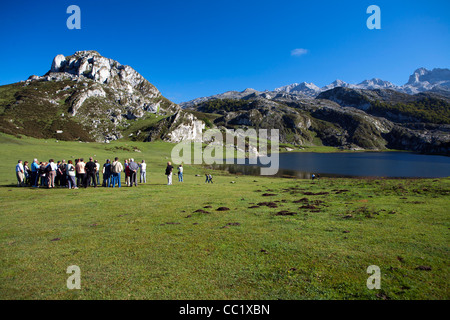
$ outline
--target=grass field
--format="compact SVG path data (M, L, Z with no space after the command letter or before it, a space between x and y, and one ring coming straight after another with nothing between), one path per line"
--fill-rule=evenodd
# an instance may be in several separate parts
M109 144L48 141L0 135L1 150L0 159L0 299L449 299L449 203L450 179L322 179L318 181L229 175L214 171L214 184L205 184L202 167L185 166L184 183L178 183L175 176L173 186L167 186L164 171L172 146L166 143L116 142ZM80 190L16 188L14 168L18 159L28 160L71 159L94 156L101 162L112 157L143 159L148 163L147 184L134 188L90 188ZM375 264L381 268L381 290L368 290L366 268ZM65 284L69 275L65 271L72 264L81 268L81 290L69 290Z

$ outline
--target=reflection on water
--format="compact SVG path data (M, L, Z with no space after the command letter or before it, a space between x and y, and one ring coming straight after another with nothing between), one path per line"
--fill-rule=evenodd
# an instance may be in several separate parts
M260 166L256 165L251 165L247 164L243 165L239 164L214 164L204 167L219 170L223 170L229 172L230 174L241 175L249 175L260 176ZM313 173L309 172L299 171L287 169L282 169L280 168L277 174L272 176L287 178L304 179L310 179ZM343 177L343 175L327 174L322 174L319 176L326 177L339 177L337 176Z
M416 177L429 178L446 177L450 176L450 157L425 155L402 152L359 152L353 153L343 152L341 153L284 153L280 154L280 168L276 176L280 177L297 178L310 178L313 173L325 177ZM208 167L215 169L226 170L232 174L260 175L260 167L263 167L258 160L258 165L249 165L247 159L246 164L215 164Z

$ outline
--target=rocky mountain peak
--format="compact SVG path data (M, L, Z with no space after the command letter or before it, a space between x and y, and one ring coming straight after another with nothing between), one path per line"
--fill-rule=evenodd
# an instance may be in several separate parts
M369 80L364 80L363 82L359 83L357 87L364 89L374 89L389 88L393 88L397 87L397 86L388 81L383 80L378 78L373 78Z
M252 88L246 88L245 90L240 93L246 93L250 94L253 93L258 92L258 91Z
M108 141L121 137L120 129L130 125L128 121L146 117L150 114L172 114L180 110L179 106L164 98L157 88L155 87L140 74L130 66L124 65L115 60L102 56L99 52L92 50L76 51L70 57L59 54L54 57L49 71L43 76L31 76L25 81L24 86L32 85L37 87L44 83L48 83L48 87L55 88L47 92L52 101L59 101L68 109L64 113L79 118L84 127L92 129L91 133L97 141Z
M425 68L418 68L409 78L409 80L406 85L413 85L417 84L421 82L427 82L431 84L439 84L443 81L446 82L450 81L450 69L435 68L431 71Z
M275 92L300 93L306 96L314 97L322 90L314 84L312 83L303 82L301 83L296 83L289 85L281 87L275 89Z
M160 92L141 75L132 68L126 65L123 65L112 59L101 56L97 51L91 50L85 51L78 51L74 54L66 57L59 53L53 60L50 71L46 75L52 78L52 80L59 80L63 78L69 78L77 80L83 78L92 80L98 83L106 84L115 89L123 90L132 95L136 89L150 98L160 96Z

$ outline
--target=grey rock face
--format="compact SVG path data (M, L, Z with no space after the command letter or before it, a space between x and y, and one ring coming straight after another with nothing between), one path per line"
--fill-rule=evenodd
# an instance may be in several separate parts
M64 98L69 104L69 114L74 117L79 117L82 124L92 128L92 133L98 141L110 141L122 136L118 127L126 127L130 124L126 121L139 119L151 113L168 114L177 112L180 107L164 98L156 88L134 69L129 66L123 65L116 61L102 56L97 51L77 51L72 56L57 55L53 60L50 70L43 77L32 76L25 82L36 81L70 81L74 83L55 93L60 94L64 91Z
M51 70L51 72L59 72L61 67L64 62L65 64L65 59L64 55L60 54L54 58L54 59L52 63Z

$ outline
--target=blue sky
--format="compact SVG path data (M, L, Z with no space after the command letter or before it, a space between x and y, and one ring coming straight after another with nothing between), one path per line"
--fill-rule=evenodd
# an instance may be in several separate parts
M192 1L80 1L23 1L3 1L0 5L0 26L2 49L0 53L0 85L16 82L27 78L32 74L43 75L49 70L53 57L59 54L70 55L79 50L96 50L102 55L133 67L152 83L169 99L179 102L232 90L241 91L248 87L260 90L271 89L295 82L312 82L319 86L327 85L338 78L351 83L358 83L366 79L376 77L401 85L407 82L409 75L417 68L450 67L450 1L394 1L366 0L345 1L226 0ZM66 27L67 7L74 4L81 8L81 30L70 30ZM370 30L366 27L367 7L374 4L381 8L381 30Z

